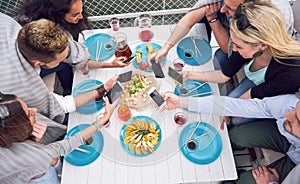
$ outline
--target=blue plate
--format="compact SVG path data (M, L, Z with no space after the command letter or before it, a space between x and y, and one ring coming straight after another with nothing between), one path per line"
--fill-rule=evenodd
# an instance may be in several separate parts
M98 47L98 52L100 51L100 53L98 60L101 61L105 60L109 58L115 53L115 49L113 45L110 46L112 46L109 50L104 47L108 44L112 44L111 41L111 36L107 34L99 33L100 34L95 34L87 38L88 39L84 41L84 43L88 49L88 50L90 54L90 59L95 60L97 60L96 55L97 49ZM101 50L100 50L100 46L101 46ZM98 43L98 46L97 45Z
M78 147L84 149L90 152L89 154L74 150L66 155L64 157L67 162L73 165L78 166L84 166L89 164L96 160L102 152L104 144L104 139L102 133L99 131L95 133L92 135L93 141L90 145L87 145L83 144ZM91 126L88 124L81 124L74 127L66 134L65 139L70 136L74 135L89 126Z
M128 120L122 127L120 135L120 140L121 144L125 151L134 156L140 157L144 157L149 155L152 153L147 150L146 154L140 153L142 154L136 154L134 150L134 148L131 150L128 148L129 142L125 144L124 141L123 141L126 136L125 135L126 130L126 126L130 124L131 122L135 122L138 119L149 121L147 122L150 123L154 122L156 125L156 130L160 130L159 136L158 138L158 142L154 147L154 151L158 148L161 142L161 136L162 138L161 129L159 125L156 121L151 118L147 116L135 116Z
M192 140L199 136L203 134L203 136L193 141L196 143L196 148L193 150L188 148L187 143L196 126L197 126L197 122L194 122L189 124L181 131L179 143L180 149L183 154L187 159L196 164L208 164L213 162L218 158L221 153L222 149L222 141L220 135L215 128L208 124L202 121L192 136ZM207 132L205 136L204 134Z
M200 37L194 36L193 38L194 38L196 45L199 50L199 52L197 52L197 50L195 47L192 37L187 37L183 39L178 43L177 48L177 53L180 58L186 62L184 63L195 66L204 64L204 63L208 62L212 55L212 49L209 43L204 39Z
M148 52L147 47L146 49L146 44L151 43L153 48L154 53L155 52L157 48L158 50L162 48L159 44L154 43L150 42L145 42L147 43L143 43L139 45L138 45L132 53L133 53L132 56L135 56L136 51L138 50L142 50L142 62L146 64L147 66L147 70L143 70L141 71L152 72L152 68L148 66L147 60ZM136 58L134 61L133 59L133 63L132 61L134 67L141 70L140 66L141 65L136 62ZM162 60L162 63L165 64L166 62L166 58L165 56Z
M98 101L100 102L93 101L81 107L76 109L76 111L82 114L91 114L96 112L100 110L104 105L104 100ZM86 80L80 83L72 90L72 94L73 96L77 94L84 94L80 91L96 86L100 86L98 85L104 84L102 82L97 80L91 79L90 80ZM86 91L85 93L87 93Z
M209 84L199 81L190 80L186 80L184 84L182 85L176 85L175 90L174 88L174 92L176 95L183 96L191 96L200 97L212 95L212 91L209 85Z

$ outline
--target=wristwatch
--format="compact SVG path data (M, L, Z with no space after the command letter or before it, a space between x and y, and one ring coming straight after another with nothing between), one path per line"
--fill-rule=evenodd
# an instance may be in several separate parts
M216 22L218 19L218 17L217 17L215 18L214 18L208 21L210 23Z

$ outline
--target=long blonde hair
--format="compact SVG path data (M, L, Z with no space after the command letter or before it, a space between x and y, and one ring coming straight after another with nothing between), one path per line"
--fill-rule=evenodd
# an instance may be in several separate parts
M283 18L283 15L277 7L272 3L264 1L256 1L255 3L249 2L243 4L241 13L245 15L249 21L251 26L248 27L243 30L239 30L237 23L239 18L233 18L230 24L230 29L231 33L239 39L246 43L255 45L261 43L267 44L269 46L266 51L270 53L273 57L278 58L296 58L300 57L300 44L291 38L288 34L285 26L285 22Z

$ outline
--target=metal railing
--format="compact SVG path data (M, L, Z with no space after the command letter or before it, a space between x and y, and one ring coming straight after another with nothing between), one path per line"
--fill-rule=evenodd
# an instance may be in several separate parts
M109 27L108 21L107 21L110 17L115 16L121 19L120 21L120 25L125 27L129 26L133 26L135 17L142 13L148 13L152 15L153 19L153 25L166 24L172 24L177 23L180 19L198 0L83 0L83 2L88 11L90 15L91 24L92 28L105 28ZM0 12L11 15L12 11L24 1L22 0L0 0Z

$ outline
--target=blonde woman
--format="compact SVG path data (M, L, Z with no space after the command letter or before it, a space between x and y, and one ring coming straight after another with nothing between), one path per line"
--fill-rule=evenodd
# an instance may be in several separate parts
M245 98L261 98L285 94L291 94L296 92L300 86L300 44L294 40L288 35L282 15L276 6L268 2L259 2L253 3L249 2L239 6L236 11L233 19L230 24L230 33L233 44L233 52L228 63L226 63L222 70L203 72L184 72L183 77L191 79L209 82L222 83L227 81L232 77L244 66L246 76L243 81L227 96ZM235 124L241 123L237 120Z

